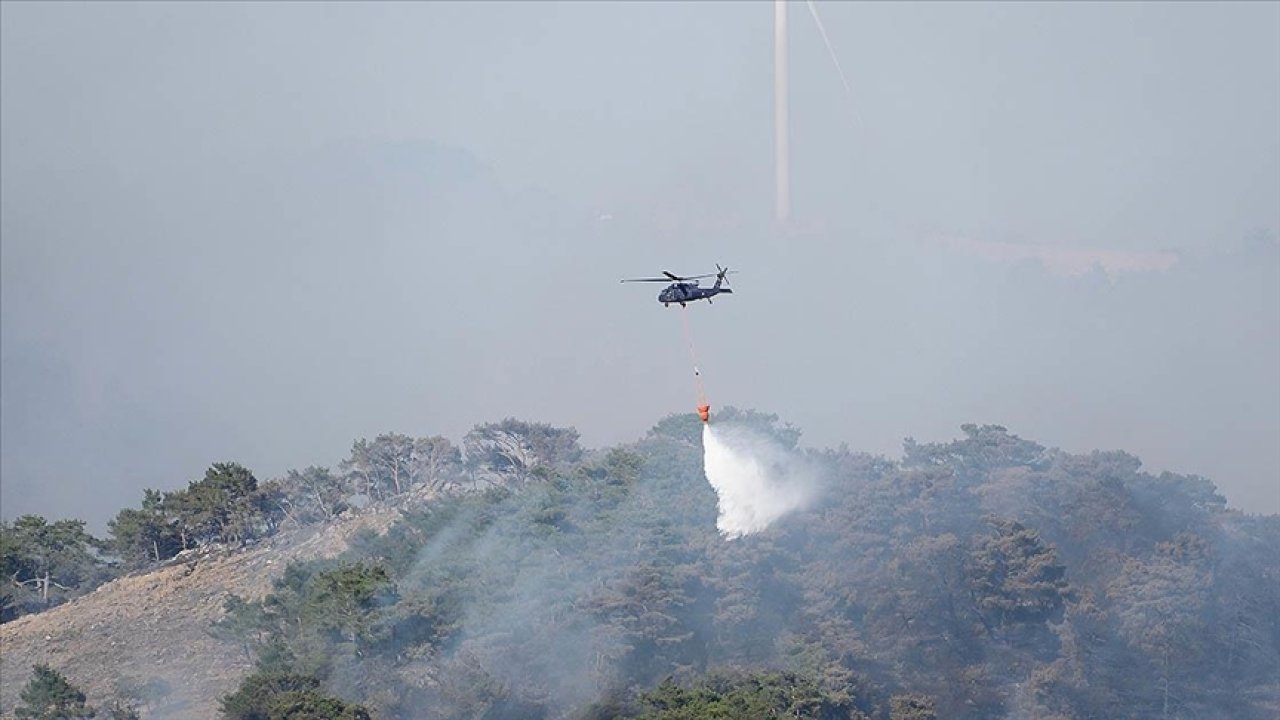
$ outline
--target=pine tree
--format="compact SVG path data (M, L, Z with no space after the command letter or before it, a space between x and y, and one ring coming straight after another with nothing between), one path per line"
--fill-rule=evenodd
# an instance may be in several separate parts
M38 664L33 667L33 674L20 696L22 704L15 709L15 716L21 720L78 720L82 718L94 718L95 710L86 704L86 695L72 684L59 672L44 664Z

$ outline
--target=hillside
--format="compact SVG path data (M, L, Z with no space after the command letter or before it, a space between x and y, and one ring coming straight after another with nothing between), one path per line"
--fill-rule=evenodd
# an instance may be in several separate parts
M997 425L967 425L948 443L905 442L901 459L799 445L800 431L768 414L724 408L708 430L691 413L666 417L635 443L595 450L580 448L575 430L513 420L477 426L457 448L440 439L388 435L357 444L337 473L315 467L239 496L205 492L249 476L242 467L220 464L185 490L143 502L191 509L191 498L233 498L232 508L261 507L245 498L276 497L291 517L313 517L311 528L266 534L243 551L226 552L212 539L254 525L175 514L161 530L203 529L202 552L182 554L156 571L120 578L75 601L1 626L5 709L10 708L34 661L54 665L101 707L116 696L139 701L145 718L217 717L218 698L233 692L243 701L231 718L305 717L467 720L660 720L783 716L829 720L937 720L1224 717L1268 720L1280 712L1280 518L1232 511L1208 478L1143 471L1140 459L1118 450L1071 454L1020 437ZM738 538L719 533L725 499L703 452L713 436L750 442L743 471L808 482L805 498ZM768 510L776 485L748 483L754 511ZM360 490L376 498L365 510L325 514ZM232 593L246 600L223 612Z
M210 623L223 616L223 602L229 594L261 599L290 562L330 558L346 550L349 537L364 529L383 531L400 513L385 507L345 516L329 525L287 531L242 550L215 548L191 552L159 568L122 577L64 605L0 625L0 710L9 718L34 663L46 663L61 671L86 692L92 705L107 705L113 699L143 701L147 717L204 718L216 716L218 699L232 690L253 663L242 648L209 635Z

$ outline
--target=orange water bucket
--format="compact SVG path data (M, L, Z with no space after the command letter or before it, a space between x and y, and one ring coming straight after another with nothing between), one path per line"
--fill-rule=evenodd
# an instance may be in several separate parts
M698 414L702 422L706 423L709 422L709 417L710 405L701 405L697 407Z

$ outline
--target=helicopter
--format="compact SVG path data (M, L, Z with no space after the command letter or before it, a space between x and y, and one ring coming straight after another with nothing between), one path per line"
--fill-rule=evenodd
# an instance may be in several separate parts
M722 293L733 293L732 289L728 288L727 275L733 272L716 264L718 273L706 274L686 277L678 276L668 271L663 271L664 277L629 279L624 279L619 282L672 282L658 294L657 299L665 307L674 302L685 308L687 302L704 299L711 303L711 298ZM699 287L698 279L717 277L714 286L707 288Z

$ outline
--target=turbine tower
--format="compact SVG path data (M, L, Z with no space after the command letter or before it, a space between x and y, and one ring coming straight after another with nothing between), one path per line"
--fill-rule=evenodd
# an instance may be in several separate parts
M775 0L774 66L775 72L774 90L775 94L775 219L780 222L786 222L790 216L790 183L788 71L787 63L788 55L787 38L788 34L787 21L787 0Z
M775 158L775 219L784 224L790 219L791 209L789 125L788 46L787 0L774 0L775 18L774 48L775 136L774 140ZM820 18L814 0L805 0L830 57L838 73L847 96L852 99L851 89Z

